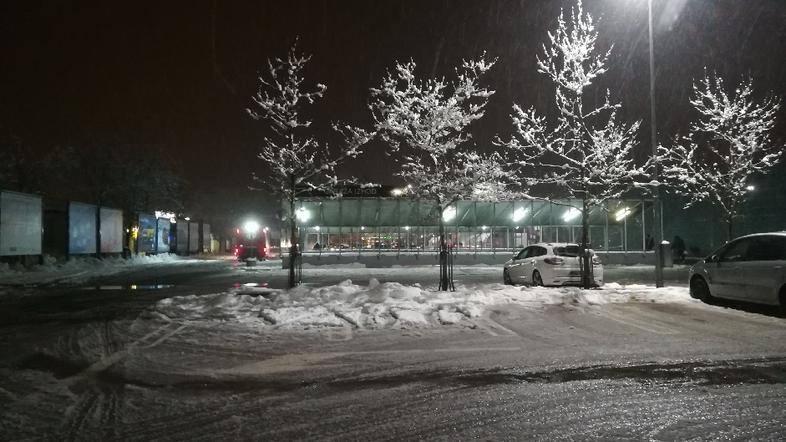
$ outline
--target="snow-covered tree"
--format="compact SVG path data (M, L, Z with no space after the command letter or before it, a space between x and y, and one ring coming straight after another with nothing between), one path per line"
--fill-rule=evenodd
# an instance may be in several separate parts
M509 141L496 140L498 144L506 147L508 161L512 167L511 176L525 177L521 183L522 187L536 189L540 186L551 193L555 187L561 189L560 196L581 200L581 207L575 207L582 215L582 231L581 248L586 251L588 247L589 214L592 207L618 197L631 188L636 177L644 174L644 167L635 165L632 153L637 144L635 136L640 123L627 124L619 121L617 115L620 105L610 102L610 94L607 90L604 101L594 106L586 100L586 93L596 78L607 71L607 61L612 49L603 52L596 49L597 33L593 18L582 10L582 4L580 0L569 14L560 13L555 31L548 34L548 43L543 45L543 54L537 57L538 72L545 74L554 84L556 105L559 112L556 121L550 122L532 107L524 109L518 105L513 106L512 118L514 133ZM589 287L592 280L589 254L584 252L582 282L585 288Z
M502 161L492 155L482 156L473 149L469 128L472 123L483 117L486 104L494 92L480 85L481 78L495 63L484 58L465 62L457 70L454 82L441 78L418 79L414 62L396 63L395 70L387 74L378 88L372 88L370 105L377 134L388 144L388 152L399 165L398 175L407 183L409 195L433 204L432 215L438 220L440 243L440 290L453 289L449 264L449 251L445 236L445 223L443 214L448 207L463 199L476 198L493 198L503 186Z
M324 95L327 86L319 83L312 88L305 88L303 72L311 57L298 52L294 44L285 59L277 58L268 61L266 74L259 77L259 89L253 98L255 106L247 111L254 120L262 120L269 124L273 135L264 138L257 157L267 165L266 173L262 175L254 174L254 178L285 203L283 218L288 224L290 233L289 268L289 286L293 287L299 283L296 273L296 262L300 262L299 239L294 206L298 197L310 192L334 193L339 180L334 169L344 161L359 156L362 146L372 137L365 130L333 124L333 128L344 135L345 143L339 152L332 152L329 147L312 136L309 129L313 122L302 115L302 110Z
M758 173L765 173L779 160L784 146L776 146L770 137L780 105L780 100L773 96L760 101L755 100L751 78L741 81L729 95L725 89L723 79L717 75L705 72L705 77L693 85L693 92L690 102L698 116L691 124L688 135L680 138L670 148L660 147L659 155L662 166L662 178L675 192L688 198L687 207L703 201L708 201L721 209L728 228L727 239L731 239L733 220L748 191L751 176Z

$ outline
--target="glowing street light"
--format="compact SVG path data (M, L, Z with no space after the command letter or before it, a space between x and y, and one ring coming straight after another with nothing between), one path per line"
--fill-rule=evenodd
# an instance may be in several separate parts
M260 226L258 222L253 220L249 220L244 223L243 228L246 233L252 235L256 234L259 230Z
M305 223L306 222L310 219L311 215L311 214L308 210L303 207L302 207L296 210L296 217L301 223Z
M617 221L621 221L627 217L631 213L631 209L627 207L624 207L616 212L615 216L615 220Z
M456 214L456 207L454 206L450 206L443 210L443 215L442 213L443 220L444 222L448 222L455 218Z
M529 208L522 208L520 207L515 210L511 216L513 222L517 222L521 220L526 216L529 211Z
M579 216L581 213L580 209L575 208L571 208L566 212L562 215L563 221L568 222L574 219Z

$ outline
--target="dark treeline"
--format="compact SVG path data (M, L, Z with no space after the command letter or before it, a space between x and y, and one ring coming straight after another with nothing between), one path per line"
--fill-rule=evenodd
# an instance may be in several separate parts
M157 145L136 145L132 146L88 144L79 146L54 146L47 148L28 146L23 139L6 129L0 136L0 189L39 194L54 199L71 200L119 208L128 213L150 212L157 209L178 212L184 210L184 193L187 183L177 171L165 148Z

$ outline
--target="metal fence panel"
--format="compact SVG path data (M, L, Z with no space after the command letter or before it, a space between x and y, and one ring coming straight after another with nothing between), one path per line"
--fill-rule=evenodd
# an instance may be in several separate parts
M92 254L96 253L96 216L97 206L93 205L75 202L69 203L68 219L69 225L69 255L88 254Z
M123 250L123 213L121 210L101 207L100 210L100 222L101 242L100 251L103 253L121 253Z
M41 255L42 239L42 202L41 197L13 192L0 192L0 256L31 255Z

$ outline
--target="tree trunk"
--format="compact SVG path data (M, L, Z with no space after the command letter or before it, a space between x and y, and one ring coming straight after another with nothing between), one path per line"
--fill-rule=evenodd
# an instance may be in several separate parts
M445 291L450 290L451 283L448 268L448 250L445 235L445 227L442 210L442 207L438 207L439 227L440 246L439 251L440 276L439 291Z
M296 262L299 258L297 226L295 219L294 199L290 199L289 203L290 207L289 214L290 243L289 256L289 263L288 267L289 273L288 284L289 288L293 288L299 284L300 282L296 276Z
M580 257L582 264L581 272L582 286L585 289L589 289L594 281L592 265L589 250L589 209L586 198L583 199L582 214L582 237L580 246L581 252L581 257Z
M732 238L733 230L733 215L729 214L726 219L727 225L727 235L726 242L728 243L733 237Z

